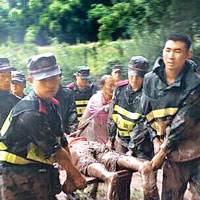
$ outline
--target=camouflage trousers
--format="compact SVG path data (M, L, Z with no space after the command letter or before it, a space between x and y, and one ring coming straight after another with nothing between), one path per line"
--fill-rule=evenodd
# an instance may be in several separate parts
M174 162L167 160L164 162L163 167L163 175L162 192L161 199L164 200L182 200L185 192L187 188L187 184L190 183L193 187L196 194L199 198L197 199L200 199L200 158L197 159L185 162Z
M2 174L0 177L1 200L6 200L51 200L56 199L54 193L53 195L53 190L51 180L51 170L49 169L30 166L11 166L7 167L3 167L2 170Z

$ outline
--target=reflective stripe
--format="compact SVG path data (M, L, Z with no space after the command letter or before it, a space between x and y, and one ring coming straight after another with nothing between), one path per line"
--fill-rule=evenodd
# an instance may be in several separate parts
M27 156L28 159L33 160L38 162L52 165L55 161L56 160L52 157L48 158L46 158L44 154L37 146L32 143L31 143L29 147L28 153Z
M126 116L128 118L133 119L131 120L135 120L139 119L140 115L139 113L133 113L123 108L118 105L115 105L114 110L115 111L116 111L120 114Z
M156 130L158 136L159 135L160 136L165 135L166 125L162 122L154 122L150 125Z
M8 162L14 164L27 164L34 163L34 162L27 160L24 158L8 152L4 151L0 151L0 161L3 161Z
M77 109L77 114L80 115L81 113L81 116L84 112L86 108L87 107L76 107Z
M2 142L0 142L0 150L4 151L5 150L7 149L7 146Z
M118 129L117 131L119 136L125 136L130 137L130 132L128 131L123 131Z
M78 121L81 121L82 117L78 117Z
M88 104L88 100L77 100L75 101L76 105L87 105Z
M27 157L27 159L16 155L12 153L4 151L8 148L7 147L3 142L0 142L0 161L4 161L15 164L23 164L34 163L34 161L35 161L46 164L52 165L55 161L56 160L52 157L51 157L48 159L47 159L42 151L40 151L38 147L31 143L30 146ZM27 160L28 159L30 160Z
M116 123L118 128L128 130L132 130L135 124L135 123L129 121L124 119L123 118L121 115L117 114L112 114L113 121Z
M168 116L172 116L175 115L178 110L178 108L163 108L165 109L160 109L154 110L147 114L146 117L148 121L150 121L156 118L160 118Z
M25 164L34 163L34 161L40 162L41 163L48 164L52 165L55 161L56 160L52 157L48 159L47 159L42 151L39 151L38 147L31 143L30 147L28 152L27 159L16 155L12 153L4 151L8 148L7 147L3 142L0 142L0 161L4 161L15 164ZM28 159L30 160L27 160Z
M12 114L11 116L12 111L13 110L11 110L4 123L2 127L0 132L2 136L5 134L9 127L11 123L12 119Z

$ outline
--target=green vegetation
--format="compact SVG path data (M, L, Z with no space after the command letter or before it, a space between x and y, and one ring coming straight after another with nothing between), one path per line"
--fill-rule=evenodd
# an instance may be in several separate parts
M66 1L62 0L4 0L0 2L0 57L8 57L12 65L22 71L27 75L26 64L30 56L40 53L51 52L55 54L59 64L63 70L63 84L73 81L73 75L78 65L87 65L90 67L94 80L96 80L105 73L110 73L109 69L112 63L119 63L123 65L126 72L128 62L133 55L141 55L146 57L150 60L151 66L155 60L160 54L165 36L170 33L180 33L189 34L193 40L194 59L199 65L200 43L200 17L199 13L200 1L196 0L151 0L70 0Z
M118 40L118 41L106 43L99 43L101 42L86 44L82 44L71 46L65 43L59 44L55 42L55 43L50 46L37 46L33 44L17 44L19 45L9 43L8 45L1 45L1 56L8 57L12 65L27 75L27 71L26 66L28 59L33 55L47 52L51 52L55 54L59 64L63 71L63 82L66 83L73 81L73 74L77 71L77 66L82 65L86 65L90 67L92 76L95 80L104 74L110 73L110 68L113 63L117 62L123 65L125 74L126 74L127 65L131 57L135 55L142 55L148 58L153 62L158 55L159 55L159 51L152 53L153 49L151 49L151 45L147 46L143 49L143 46L140 47L140 40L135 41L133 40L125 40L127 41Z
M192 38L199 37L200 26L200 17L199 13L200 1L198 0L139 0L70 0L66 1L62 0L2 0L0 3L0 43L4 43L6 41L10 41L16 43L21 43L28 42L35 43L39 45L50 45L55 39L60 43L65 43L72 44L92 42L103 41L111 41L121 39L134 39L145 31L149 34L154 34L159 32L162 38L170 32L180 32L190 34Z

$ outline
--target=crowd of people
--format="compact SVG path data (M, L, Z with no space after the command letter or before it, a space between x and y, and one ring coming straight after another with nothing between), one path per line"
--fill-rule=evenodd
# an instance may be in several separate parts
M113 65L110 74L103 75L98 86L91 82L90 69L86 66L79 66L74 76L75 81L64 86L61 84L62 70L58 65L55 55L48 53L33 56L29 59L27 64L29 75L27 79L32 86L32 90L29 94L25 94L26 80L25 76L13 67L7 58L0 58L0 192L0 200L45 200L56 199L56 195L62 191L71 196L78 189L84 189L87 185L86 176L92 176L104 181L107 187L107 200L130 200L132 173L139 171L141 176L144 200L180 200L184 198L184 194L188 187L192 188L192 200L200 199L200 153L199 149L200 135L200 77L197 71L198 66L192 59L191 40L189 36L180 34L168 35L164 44L162 56L157 59L151 71L148 58L138 55L131 58L128 65L128 76L126 80L121 80L124 66L117 64ZM162 170L162 188L160 196L156 183L158 169ZM59 170L65 170L68 176L62 186L59 179ZM97 199L98 184L94 184L90 198ZM125 179L120 179L120 174L125 170L129 173Z

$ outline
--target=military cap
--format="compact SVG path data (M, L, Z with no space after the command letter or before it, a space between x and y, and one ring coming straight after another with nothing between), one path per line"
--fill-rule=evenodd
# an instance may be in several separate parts
M79 77L83 80L87 80L90 79L90 69L86 66L79 66L77 71L76 75L81 76Z
M120 65L115 65L113 66L112 66L111 70L112 68L112 72L122 72L122 66Z
M24 75L18 71L12 71L11 74L11 82L14 83L21 83L25 85L26 83L26 79Z
M9 62L8 58L0 58L0 71L7 71L12 72L10 71L14 70L14 68L10 66L10 62Z
M61 71L60 68L57 63L55 56L51 53L46 53L44 54L36 55L29 59L28 64L29 72L31 77L35 78L37 80L42 80L53 76L60 75L61 75Z
M139 76L143 78L145 74L146 73L148 72L149 62L147 59L141 56L135 56L133 57L132 57L129 63L128 70L128 74L131 75L137 74Z

